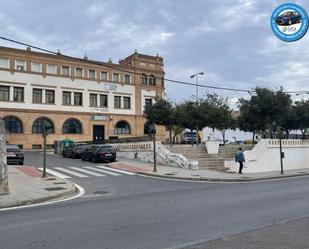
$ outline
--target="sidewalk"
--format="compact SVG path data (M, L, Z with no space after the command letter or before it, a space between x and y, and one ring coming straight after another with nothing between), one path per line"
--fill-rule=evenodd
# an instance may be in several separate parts
M119 158L119 162L117 162L110 164L113 168L124 170L144 175L157 177L164 178L184 180L199 181L227 182L239 182L254 181L271 179L291 177L309 175L309 168L305 169L291 170L284 171L283 175L280 174L280 171L273 172L255 173L246 173L240 174L232 172L233 173L222 172L210 170L191 170L173 167L163 166L157 165L157 172L153 172L153 164L129 159Z
M59 178L55 177L42 178L42 172L33 167L27 166L18 166L8 165L9 194L0 196L0 209L3 208L19 206L37 203L45 202L50 200L54 200L60 198L71 195L78 191L74 184Z

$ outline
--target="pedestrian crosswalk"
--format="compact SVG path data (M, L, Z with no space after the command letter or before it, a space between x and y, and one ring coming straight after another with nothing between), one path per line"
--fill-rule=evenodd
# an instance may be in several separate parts
M68 167L57 167L47 168L46 170L47 174L48 174L64 179L68 179L74 177L85 178L93 176L96 177L114 176L131 175L135 175L135 173L130 172L112 168L101 165L96 165L96 166ZM44 169L42 168L37 168L42 171Z

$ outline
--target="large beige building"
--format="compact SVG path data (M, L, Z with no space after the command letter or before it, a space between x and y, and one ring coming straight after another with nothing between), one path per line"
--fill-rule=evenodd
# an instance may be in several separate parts
M49 134L47 138L47 145L51 148L55 141L69 138L75 141L102 141L114 137L143 136L146 122L143 112L144 106L152 103L155 96L162 96L164 92L164 76L163 59L158 56L143 55L136 52L116 64L111 61L105 62L93 61L87 58L79 59L66 57L60 54L56 55L31 51L30 47L24 50L4 47L0 47L0 117L4 119L6 128L8 142L21 145L26 149L37 149L42 147L42 126L43 120L48 126ZM163 127L157 127L157 133L158 139L164 139L165 131Z

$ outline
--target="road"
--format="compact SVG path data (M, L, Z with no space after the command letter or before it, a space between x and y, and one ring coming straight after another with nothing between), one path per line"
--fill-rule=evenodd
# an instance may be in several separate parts
M286 224L283 222L309 216L309 178L305 177L259 182L237 183L199 183L172 181L148 178L137 175L129 175L121 174L117 176L112 175L83 177L71 176L71 180L84 187L86 191L85 196L71 201L45 206L10 211L0 212L0 241L1 249L46 248L69 249L67 248L82 249L88 248L129 249L188 248L277 248L265 245L254 247L245 247L249 241L239 239L246 236L254 241L261 240L263 232L272 229L274 235L290 231L292 227L300 228L305 219ZM50 168L93 167L92 163L57 157L49 155L48 164ZM37 153L26 153L26 165L41 166L41 155ZM283 240L278 235L270 244L275 245ZM306 233L306 229L299 229L299 234ZM309 239L304 237L303 242Z

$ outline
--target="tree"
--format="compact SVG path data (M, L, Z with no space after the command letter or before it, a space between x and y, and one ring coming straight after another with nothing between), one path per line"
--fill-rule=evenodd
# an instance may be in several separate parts
M198 127L201 127L201 114L199 111L199 103L190 100L176 106L176 110L175 115L177 121L176 125L187 128L191 130L191 132ZM193 139L192 141L192 146L193 144Z
M284 93L282 88L276 92L266 88L256 88L255 93L249 100L239 99L240 107L240 116L238 121L240 128L253 132L260 131L264 131L268 130L272 138L278 126L282 127L286 126L288 117L286 116L290 108L292 103L290 94Z
M223 97L216 94L208 94L206 99L202 100L201 99L200 107L200 111L202 115L202 117L203 127L208 126L212 128L213 130L216 129L220 131L222 135L223 141L224 145L226 141L225 138L225 134L226 130L231 128L231 129L235 128L235 120L232 115L232 111L229 106L228 103L228 98L223 98Z
M295 121L296 125L295 125L301 132L304 140L306 131L309 126L309 101L297 101L293 107L295 114Z
M173 143L175 143L175 140L178 135L181 135L184 129L183 127L175 125L172 126L173 136Z
M146 106L144 112L148 121L152 124L161 125L165 126L168 129L169 133L170 140L170 144L172 144L172 128L174 124L175 126L175 109L173 105L167 100L162 98L157 97L154 104L149 106Z

